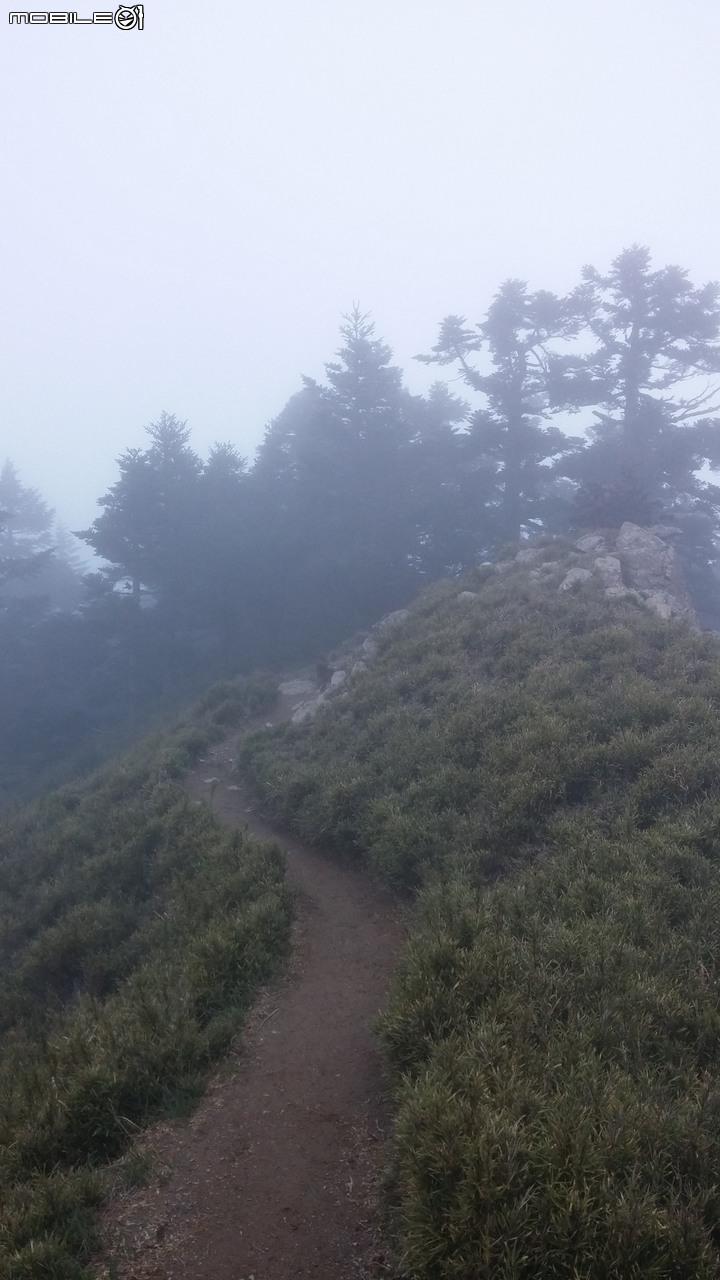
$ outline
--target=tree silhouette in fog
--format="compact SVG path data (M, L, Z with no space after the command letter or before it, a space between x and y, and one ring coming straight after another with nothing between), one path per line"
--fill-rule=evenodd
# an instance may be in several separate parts
M470 328L463 317L450 315L441 324L439 337L430 355L417 357L426 364L457 365L465 384L482 395L484 403L470 418L468 451L473 456L476 471L486 483L489 472L494 474L494 493L480 490L478 497L491 517L490 548L541 525L555 479L549 463L572 453L579 446L550 420L559 409L574 409L581 403L579 372L582 362L566 350L564 345L577 337L588 314L589 289L581 287L564 299L545 291L530 293L524 281L512 279L503 282L483 321Z
M373 321L356 307L344 319L336 361L326 364L327 386L308 378L268 429L251 478L256 503L261 497L274 555L273 579L284 604L286 622L321 647L404 600L418 579L413 557L417 544L416 522L411 501L414 440L417 434L418 401L404 389L401 371L391 364L392 350L374 335Z
M720 391L712 376L720 373L720 286L711 282L697 289L678 265L653 270L649 250L636 244L620 253L605 276L589 265L582 275L594 294L589 329L595 344L585 363L590 382L596 387L595 422L589 429L589 445L567 468L578 483L569 522L574 529L620 525L625 519L639 524L668 523L682 531L677 543L697 606L710 626L720 622L717 610L718 585L712 567L717 561L717 537L720 514L720 487L701 473L703 468L720 466Z
M589 325L595 346L586 363L597 393L594 425L589 428L590 443L573 469L582 486L575 503L576 518L587 525L618 522L620 518L648 524L650 515L667 517L704 540L717 518L720 489L696 475L704 464L720 464L720 423L713 385L707 386L707 378L720 372L720 288L715 283L693 288L686 271L674 265L653 270L648 249L635 245L620 253L605 276L589 265L583 272L584 279L595 299ZM697 378L702 376L704 385L696 391ZM602 493L606 495L607 511L602 510Z
M145 450L130 448L118 459L120 478L98 502L104 511L88 529L77 534L112 565L107 575L116 580L126 576L131 579L136 594L144 584L163 595L178 589L184 578L193 538L193 513L196 483L202 468L201 461L189 446L190 429L173 415L163 412L158 421L145 428L152 444Z

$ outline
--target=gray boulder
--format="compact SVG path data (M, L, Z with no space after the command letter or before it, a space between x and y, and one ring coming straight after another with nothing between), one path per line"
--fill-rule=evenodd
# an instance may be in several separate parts
M664 524L657 524L650 526L650 532L662 539L665 540L682 534L683 531L678 527Z
M293 679L282 682L279 686L278 691L281 695L292 696L306 696L317 692L317 686L314 682L304 679Z
M682 564L676 551L650 530L625 521L618 535L616 549L623 559L626 579L630 585L643 592L649 607L660 616L681 616L697 626L697 619L686 588ZM658 596L654 604L649 604L649 596Z
M409 616L409 609L400 609L389 613L379 620L372 628L373 632L378 633L398 625Z
M621 562L615 557L607 555L596 558L594 563L598 574L605 588L619 588L623 587Z
M585 583L592 579L593 575L590 571L579 567L573 567L568 571L560 585L557 591L562 592L570 590L580 584Z
M674 597L665 592L659 591L648 592L643 592L643 599L646 606L659 617L664 620L667 620L674 616L685 616L677 609L677 602Z
M326 699L325 695L321 693L315 697L301 703L295 710L292 715L291 720L292 724L299 724L312 717L316 714L320 707L326 703Z
M624 585L606 586L604 593L607 598L613 599L628 598L633 599L637 602L643 604L645 603L644 595L635 589L626 587Z
M589 534L577 540L574 544L578 550L586 554L604 552L608 550L607 544L604 537L599 534Z
M626 569L626 576L631 585L644 590L667 590L673 580L680 593L684 592L684 584L681 570L676 552L651 531L626 521L621 527L616 544L616 551L622 556Z

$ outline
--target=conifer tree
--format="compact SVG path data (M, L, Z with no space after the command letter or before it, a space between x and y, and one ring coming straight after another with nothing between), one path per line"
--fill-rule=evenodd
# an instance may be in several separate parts
M714 539L720 513L720 488L699 474L704 466L720 467L720 389L711 379L720 372L720 288L715 282L694 288L686 271L676 266L653 269L648 249L636 244L622 252L605 275L588 265L582 275L594 295L589 327L596 346L585 362L595 392L595 424L589 429L590 445L569 468L580 486L574 502L574 525L619 524L623 519L648 524L651 517L678 525L683 531L686 556L699 563L715 558Z
M53 528L54 512L45 502L37 490L23 485L12 462L7 459L0 473L0 584L11 584L6 594L12 597L43 594L45 589L37 584L39 576L48 571L53 553Z
M181 589L194 536L193 528L198 479L202 469L201 461L189 446L189 428L174 416L163 411L159 420L145 428L152 442L147 450L129 449L118 459L120 478L97 504L105 509L91 527L77 534L113 565L108 575L116 580L128 576L136 596L143 585L170 598Z
M268 573L290 608L293 627L317 638L318 649L404 600L417 580L417 529L412 504L412 462L418 402L403 388L401 371L391 364L392 350L374 335L373 321L357 307L344 318L337 360L326 365L327 386L308 378L268 429L251 478L255 502L262 495L269 535L264 550L274 567Z
M53 544L53 529L54 513L37 490L23 485L12 462L8 458L0 471L0 508L4 513L4 524L0 532L0 551L4 554L24 557L49 550Z
M481 558L493 537L491 507L495 492L495 465L478 459L472 438L467 429L470 406L459 397L452 395L446 384L437 381L416 407L417 432L414 441L412 479L412 507L416 523L418 565L423 577L430 580L451 575Z
M580 404L579 359L568 353L563 345L578 336L587 313L589 290L582 287L564 299L544 291L530 293L524 281L509 279L502 284L483 321L470 328L463 317L449 316L441 324L439 338L430 355L417 357L423 362L443 365L458 364L464 383L483 396L484 404L470 418L470 443L476 471L486 478L490 470L494 473L494 493L488 503L493 512L491 545L518 538L523 531L540 526L553 475L548 463L575 451L578 445L548 420L559 408L574 409Z

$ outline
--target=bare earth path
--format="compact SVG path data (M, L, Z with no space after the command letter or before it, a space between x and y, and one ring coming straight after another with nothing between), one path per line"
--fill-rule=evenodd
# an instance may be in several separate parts
M288 877L298 894L293 967L284 982L264 995L249 1020L242 1048L218 1076L191 1121L155 1127L142 1142L167 1171L166 1179L121 1197L111 1206L106 1225L121 1280L362 1280L387 1274L379 1235L374 1193L388 1119L378 1052L369 1025L383 1003L404 932L402 914L388 893L356 867L338 862L283 836L256 814L232 775L233 739L210 750L188 779L190 794L207 799L211 789L214 813L226 824L247 827L253 836L276 840L286 849ZM293 700L281 698L272 720L287 719Z

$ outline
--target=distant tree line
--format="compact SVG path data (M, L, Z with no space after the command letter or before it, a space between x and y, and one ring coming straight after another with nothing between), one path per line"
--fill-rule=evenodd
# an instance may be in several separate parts
M502 284L481 322L448 315L431 352L418 359L451 370L464 391L460 398L439 380L425 396L411 395L368 316L355 307L341 326L341 345L322 385L308 378L269 427L252 467L230 443L216 444L205 462L192 450L188 426L167 412L147 428L148 445L120 456L118 480L100 500L101 514L81 536L107 564L85 578L83 603L72 611L38 614L38 593L12 599L7 565L37 553L58 566L36 498L35 544L29 503L26 538L7 532L0 543L1 627L17 631L15 674L0 694L17 703L19 686L47 708L40 742L28 743L17 715L0 734L0 757L34 759L39 765L119 724L132 728L155 709L225 672L310 658L413 596L423 584L497 554L503 544L546 532L575 533L590 528L662 521L682 530L677 543L706 624L720 627L716 570L720 491L706 471L720 465L720 406L713 402L712 376L720 372L720 289L713 283L696 289L680 267L653 268L648 250L636 245L620 253L605 275L588 266L578 287L564 298L511 279ZM585 436L567 434L568 415L582 411L593 420ZM13 510L13 496L0 489L0 508Z

